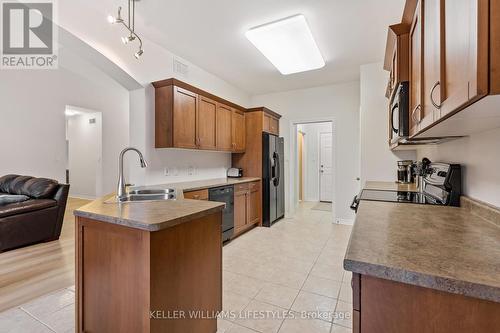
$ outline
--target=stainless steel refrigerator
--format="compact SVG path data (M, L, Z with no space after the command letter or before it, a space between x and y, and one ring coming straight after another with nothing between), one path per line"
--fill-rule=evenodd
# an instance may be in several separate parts
M284 204L285 200L284 183L284 139L275 135L264 133L263 136L263 194L263 226L269 227L278 220L284 217Z

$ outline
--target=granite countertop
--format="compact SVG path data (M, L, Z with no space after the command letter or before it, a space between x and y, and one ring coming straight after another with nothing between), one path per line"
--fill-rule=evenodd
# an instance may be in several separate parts
M109 223L116 224L152 232L164 229L221 211L225 205L224 203L209 201L186 199L181 198L176 200L140 202L112 203L106 202L113 198L114 193L96 200L74 211L75 216L87 218Z
M403 184L395 182L372 181L367 181L363 189L379 190L394 191L395 191L418 192L419 191L415 183L407 184Z
M115 194L111 194L96 200L74 211L75 216L89 218L101 221L149 231L158 231L182 223L217 212L224 208L224 203L201 200L184 199L182 195L183 191L191 191L238 184L260 180L260 178L252 177L243 177L239 178L223 178L166 184L133 187L129 189L140 189L144 188L155 189L175 188L177 193L177 200L132 202L117 203L115 199Z
M497 225L474 214L464 208L411 204L362 201L359 207L344 261L344 268L349 271L381 278L496 302L500 302L500 229Z
M260 180L260 178L254 177L242 177L240 178L221 178L195 181L174 183L166 184L162 184L150 186L143 186L133 187L133 189L140 189L145 187L150 188L159 188L157 189L166 188L174 188L185 191L185 192L205 189L223 186L235 185L236 184L251 182Z

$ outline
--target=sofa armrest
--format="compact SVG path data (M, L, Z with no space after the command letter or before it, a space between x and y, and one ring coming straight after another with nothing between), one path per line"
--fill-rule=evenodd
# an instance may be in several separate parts
M60 235L64 218L65 210L67 202L69 191L70 184L59 184L59 187L54 195L53 199L57 201L58 211L57 221L56 222L54 232L54 239L58 239Z

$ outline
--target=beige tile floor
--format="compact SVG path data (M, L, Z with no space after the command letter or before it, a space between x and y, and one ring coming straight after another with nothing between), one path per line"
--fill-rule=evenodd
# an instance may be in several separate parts
M351 230L350 226L332 224L332 213L310 209L315 203L302 203L294 217L284 219L270 228L256 228L224 246L223 309L227 317L219 320L218 333L346 333L351 332L351 306L350 274L342 269L342 261ZM0 331L20 333L25 332L74 332L74 286L41 297L25 304L0 313Z

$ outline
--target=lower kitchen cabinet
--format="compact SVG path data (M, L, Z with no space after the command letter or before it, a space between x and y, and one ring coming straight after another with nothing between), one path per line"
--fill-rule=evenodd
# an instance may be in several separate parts
M353 333L367 332L402 333L400 332L411 333L432 332L447 333L466 332L470 333L491 332L499 332L500 322L500 308L498 303L464 296L408 284L353 273L352 283L353 293Z
M234 186L234 220L235 236L236 236L248 230L254 226L260 223L260 215L261 217L260 209L262 200L260 186L260 180L255 182L240 184Z
M208 189L202 189L204 190L200 190L184 192L184 198L188 199L203 200L208 200L209 198L209 196Z

